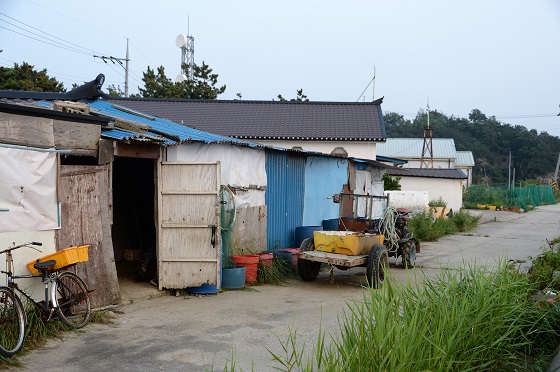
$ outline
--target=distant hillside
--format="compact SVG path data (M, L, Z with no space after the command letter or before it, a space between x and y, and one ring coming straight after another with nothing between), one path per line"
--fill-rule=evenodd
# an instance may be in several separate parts
M539 133L535 130L529 130L525 127L520 125L513 126L496 120L494 116L488 117L475 108L469 115L469 119L463 118L449 117L442 113L435 111L430 111L430 125L433 129L433 138L454 138L457 151L472 151L476 163L473 172L473 183L506 183L508 178L508 157L511 150L512 166L515 170L515 180L539 179L546 182L552 179L560 150L560 138L544 132ZM389 112L384 115L387 138L423 138L423 128L427 125L427 117L426 112L421 112L411 121L396 113Z

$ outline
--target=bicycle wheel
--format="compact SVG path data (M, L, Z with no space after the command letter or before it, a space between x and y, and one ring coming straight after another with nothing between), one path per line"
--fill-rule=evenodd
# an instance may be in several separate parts
M74 328L82 328L89 322L91 313L91 307L89 295L86 285L80 277L71 272L64 272L59 274L55 282L55 305L57 309L59 317L64 323Z
M9 288L4 287L0 287L0 354L7 356L13 356L22 349L25 336L25 313L22 305L20 301Z

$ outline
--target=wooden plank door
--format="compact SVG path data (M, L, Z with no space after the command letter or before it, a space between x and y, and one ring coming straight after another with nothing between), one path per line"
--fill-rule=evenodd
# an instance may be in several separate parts
M158 270L159 288L180 289L199 286L205 283L220 286L221 251L220 236L220 162L159 162L158 168Z
M56 231L56 239L57 251L72 246L89 245L89 261L76 265L72 270L77 270L77 274L83 278L88 288L97 290L91 298L93 308L120 303L120 291L115 263L111 233L112 213L110 209L109 174L107 165L97 166L84 166L62 165L59 188L61 207L61 228Z

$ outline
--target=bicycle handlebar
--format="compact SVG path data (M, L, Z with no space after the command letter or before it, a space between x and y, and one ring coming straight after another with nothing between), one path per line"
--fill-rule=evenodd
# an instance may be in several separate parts
M39 251L40 253L41 251L31 246L35 245L36 246L42 246L42 242L39 242L34 241L25 243L15 246L14 246L4 250L0 251L0 254L12 251L13 250L23 247L28 247Z

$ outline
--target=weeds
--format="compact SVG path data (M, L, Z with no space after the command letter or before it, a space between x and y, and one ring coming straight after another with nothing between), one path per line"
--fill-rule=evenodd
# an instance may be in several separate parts
M414 215L409 221L409 229L414 233L414 237L421 241L437 241L440 237L458 232L464 232L472 229L476 227L480 218L479 216L473 216L466 211L461 210L445 219L441 218L435 218L433 214L429 212Z
M547 246L543 247L543 252L538 256L532 260L532 266L529 272L529 279L535 285L538 290L542 290L546 288L560 290L560 280L558 280L558 275L554 276L560 269L560 252L559 248L560 244L560 238L556 238L550 242L547 241Z
M489 273L475 266L456 271L443 271L438 279L414 285L410 284L404 285L389 281L379 290L370 289L360 301L349 302L346 310L339 319L340 329L330 335L330 342L325 343L324 334L320 332L317 343L312 351L296 346L296 333L291 331L287 341L280 341L285 355L271 354L281 370L322 371L443 371L505 371L516 370L520 371L545 369L558 343L558 328L560 324L557 313L541 309L528 299L531 287L526 276L509 270L506 262L501 262L495 271Z

